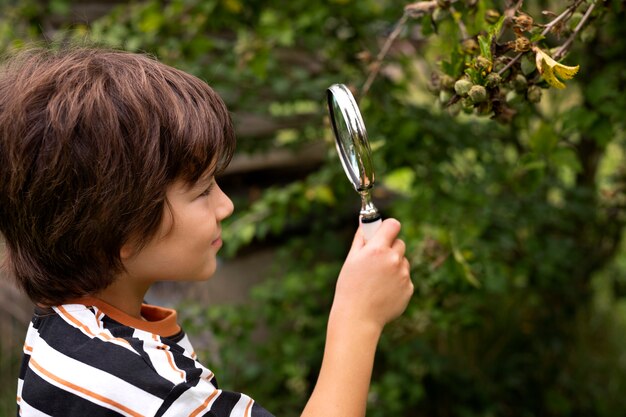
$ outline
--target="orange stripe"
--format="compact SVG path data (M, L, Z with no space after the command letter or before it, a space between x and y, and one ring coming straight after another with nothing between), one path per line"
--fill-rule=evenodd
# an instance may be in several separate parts
M88 396L110 405L131 415L135 417L144 417L143 415L138 413L131 409L115 401L110 399L91 391L74 384L61 378L60 378L41 367L35 360L31 358L29 363L40 372L49 378L69 388L82 393Z
M73 323L80 328L93 337L95 337L95 333L94 335L89 328L77 319L67 312L67 310L62 306L58 306L58 308L63 314L65 316Z
M254 400L250 399L247 406L245 411L244 413L244 417L248 417L250 416L249 412L251 407L253 403L253 401Z
M181 379L185 379L185 374L179 369L177 368L173 362L173 359L171 354L169 351L169 347L165 345L162 345L158 347L158 349L163 350L166 355L169 364L172 369L180 374Z
M23 346L24 351L31 352L32 354L33 349L32 347L25 344L24 343L24 348Z
M114 338L110 336L105 332L101 332L96 335L84 324L73 316L62 306L58 306L58 308L63 314L65 316L73 323L85 332L91 336L94 337L100 336L101 337L108 341L113 341L113 340L124 343L130 346L130 344L127 340L120 338Z
M95 316L96 324L99 329L100 327L100 318L102 317L103 313L100 311L98 311Z
M218 390L215 390L203 403L203 404L193 411L189 416L190 417L195 417L206 408L212 399L218 394Z

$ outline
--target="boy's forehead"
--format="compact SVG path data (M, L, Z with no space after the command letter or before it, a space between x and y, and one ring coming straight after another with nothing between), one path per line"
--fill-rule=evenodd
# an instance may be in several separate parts
M195 182L183 181L187 189L193 189L205 187L209 185L214 179L214 171L209 169L203 173L201 177L199 178Z

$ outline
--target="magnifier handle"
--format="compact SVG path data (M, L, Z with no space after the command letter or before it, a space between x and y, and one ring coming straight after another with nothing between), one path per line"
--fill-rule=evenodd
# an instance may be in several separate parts
M380 227L382 223L382 219L378 219L372 222L363 222L363 220L361 220L361 225L365 240L365 241L369 241Z

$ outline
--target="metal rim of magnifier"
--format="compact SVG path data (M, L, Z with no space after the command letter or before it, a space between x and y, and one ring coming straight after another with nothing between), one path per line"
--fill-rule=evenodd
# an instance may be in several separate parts
M344 170L351 180L356 190L360 192L368 189L372 187L374 183L374 173L372 168L371 153L366 130L361 114L352 94L348 88L343 84L335 84L327 89L327 96L328 106L331 117L331 122L335 136L335 141L342 165ZM340 116L344 121L353 143L357 150L358 174L354 171L347 151L344 147L336 121L335 107L332 100L336 102L341 112Z

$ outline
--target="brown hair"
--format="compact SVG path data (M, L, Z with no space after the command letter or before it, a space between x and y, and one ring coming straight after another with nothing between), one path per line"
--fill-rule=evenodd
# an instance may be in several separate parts
M123 269L120 254L121 245L130 241L142 246L155 235L164 214L166 189L174 180L183 179L191 184L209 170L215 174L227 165L234 151L235 141L230 117L222 100L207 84L195 77L163 64L147 56L119 51L88 48L73 48L60 51L35 49L19 53L7 61L0 71L0 231L5 237L10 269L19 284L35 303L53 305L106 288Z

